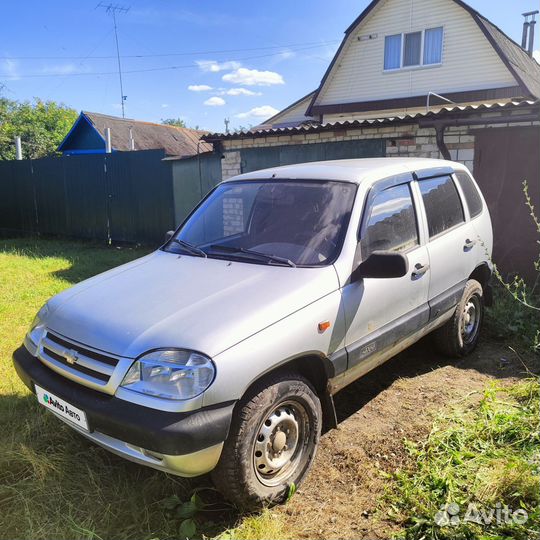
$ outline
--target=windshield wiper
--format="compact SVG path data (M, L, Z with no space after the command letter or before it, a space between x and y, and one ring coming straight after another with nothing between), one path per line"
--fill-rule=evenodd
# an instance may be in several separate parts
M245 254L264 258L269 261L273 261L288 265L292 267L296 267L296 264L289 259L282 257L268 254L254 250L249 249L241 247L228 246L219 244L213 244L209 246L212 249L214 249L232 253L241 253Z
M179 244L179 245L192 253L198 256L206 258L207 256L206 252L205 252L200 248L188 242L175 238L171 238L171 242Z

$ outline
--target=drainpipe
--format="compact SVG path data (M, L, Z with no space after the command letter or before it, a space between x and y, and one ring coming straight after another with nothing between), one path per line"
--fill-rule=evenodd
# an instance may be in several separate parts
M437 146L440 152L444 159L449 160L451 159L450 153L445 143L444 138L444 133L446 126L445 124L436 124L435 126L436 136L436 140Z

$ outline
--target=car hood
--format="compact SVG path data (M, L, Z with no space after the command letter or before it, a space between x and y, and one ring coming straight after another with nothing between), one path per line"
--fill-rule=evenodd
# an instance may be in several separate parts
M45 321L48 328L72 340L112 354L133 358L152 349L171 347L192 349L214 356L270 325L337 289L338 281L333 266L321 268L291 268L179 255L162 251L157 252L84 281L54 297L49 303L49 313Z

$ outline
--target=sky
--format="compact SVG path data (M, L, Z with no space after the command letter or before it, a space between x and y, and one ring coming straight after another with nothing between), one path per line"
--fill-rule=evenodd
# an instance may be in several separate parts
M167 118L182 118L188 126L215 131L225 131L224 119L229 119L231 128L258 124L317 87L343 36L343 32L368 4L368 0L271 0L264 1L230 0L226 2L214 0L118 0L116 5L130 8L127 12L118 12L116 17L123 75L123 91L126 117L157 122ZM96 0L28 0L18 2L3 0L0 41L0 94L14 100L56 100L76 109L121 116L121 104L113 18ZM539 9L538 0L469 0L469 4L501 28L516 41L521 42L523 12ZM540 23L536 28L535 49L539 59Z

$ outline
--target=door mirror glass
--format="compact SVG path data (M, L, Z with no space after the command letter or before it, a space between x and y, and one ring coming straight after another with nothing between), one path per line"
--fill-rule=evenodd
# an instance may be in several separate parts
M400 253L393 251L375 251L354 270L351 276L351 282L357 281L364 278L377 278L381 279L388 278L397 278L405 276L408 272L408 260L406 256Z

